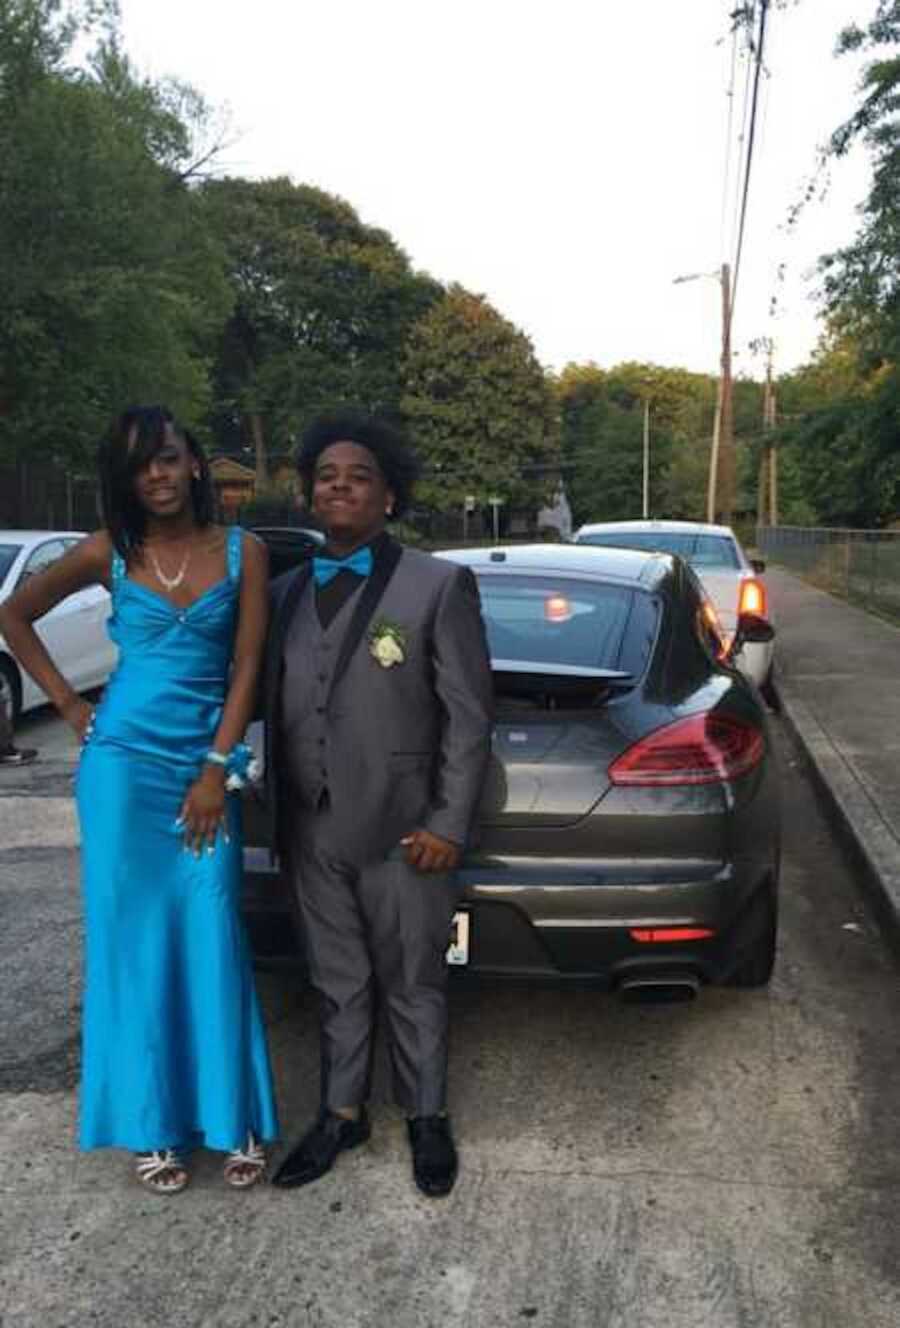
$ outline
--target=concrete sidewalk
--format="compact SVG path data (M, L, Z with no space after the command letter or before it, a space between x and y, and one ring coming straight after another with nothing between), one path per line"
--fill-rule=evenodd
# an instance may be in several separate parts
M900 630L770 564L766 576L776 628L776 680L786 718L799 736L832 807L863 859L881 918L895 944L900 940Z

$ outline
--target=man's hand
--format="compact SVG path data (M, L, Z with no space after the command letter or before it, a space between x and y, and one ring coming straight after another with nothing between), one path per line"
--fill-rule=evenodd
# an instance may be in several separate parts
M461 854L459 846L424 829L420 829L412 832L400 841L407 863L418 871L425 873L451 872L458 866Z

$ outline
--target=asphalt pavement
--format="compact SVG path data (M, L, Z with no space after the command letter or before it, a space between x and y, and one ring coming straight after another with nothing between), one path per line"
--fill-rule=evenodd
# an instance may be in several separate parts
M900 940L900 629L771 565L765 573L776 624L776 681L785 717L799 739L835 819L847 835L861 861L883 928L896 947Z
M784 853L778 961L771 987L761 992L707 989L693 1005L631 1007L590 991L455 985L452 995L451 1105L461 1152L460 1182L448 1200L429 1203L412 1186L402 1119L392 1106L383 1049L375 1068L372 1140L308 1190L225 1192L215 1155L200 1154L186 1195L162 1200L137 1188L126 1153L77 1154L74 1148L81 978L78 834L71 798L75 740L47 711L25 718L19 741L41 748L41 760L0 780L0 1153L0 1328L513 1328L529 1322L547 1328L892 1328L900 1321L896 1236L900 1171L897 968L831 832L839 820L852 832L883 921L896 911L900 690L900 633L774 569L769 578L779 629L779 679L786 723L773 719L773 736L784 777ZM286 975L259 974L287 1145L311 1117L317 1101L318 1053L314 1002ZM840 812L825 818L806 776L808 763Z

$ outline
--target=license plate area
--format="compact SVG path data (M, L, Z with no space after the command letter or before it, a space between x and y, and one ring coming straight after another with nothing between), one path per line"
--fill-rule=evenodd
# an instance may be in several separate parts
M446 954L446 961L448 965L459 966L465 966L469 964L471 924L471 918L468 910L463 909L457 911L454 915L451 928L450 942Z

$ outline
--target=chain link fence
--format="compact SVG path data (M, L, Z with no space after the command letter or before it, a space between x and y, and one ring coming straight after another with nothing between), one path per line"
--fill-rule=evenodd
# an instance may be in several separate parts
M780 526L757 528L755 545L767 558L828 591L900 622L900 531L884 531Z

